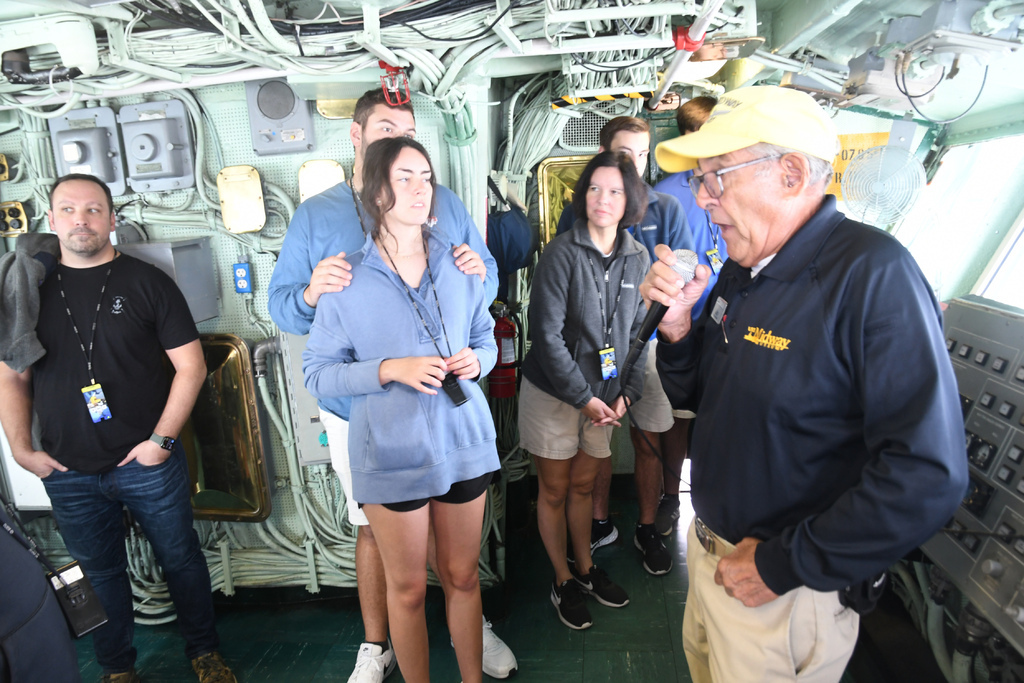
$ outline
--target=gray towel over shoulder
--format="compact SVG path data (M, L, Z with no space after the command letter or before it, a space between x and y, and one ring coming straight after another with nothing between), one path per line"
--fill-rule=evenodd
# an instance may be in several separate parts
M0 359L17 372L22 372L45 355L46 351L39 342L36 333L40 305L39 288L46 276L56 268L60 252L59 238L53 233L28 233L18 236L15 250L0 256Z

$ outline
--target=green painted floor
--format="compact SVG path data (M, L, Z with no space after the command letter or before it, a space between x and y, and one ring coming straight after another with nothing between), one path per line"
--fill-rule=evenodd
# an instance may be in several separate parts
M570 630L559 622L549 598L552 572L538 534L525 486L520 495L522 513L509 516L506 585L484 592L485 614L494 622L494 630L515 652L520 667L515 679L521 683L648 682L690 681L680 640L687 583L685 555L688 497L683 496L684 515L666 542L676 562L670 574L655 578L644 570L631 538L637 512L630 478L615 477L611 513L621 537L614 544L597 550L593 559L630 593L630 605L620 609L609 608L589 600L594 626L582 633ZM263 605L244 604L219 598L216 606L223 654L242 683L343 682L348 679L362 635L358 604L353 592L326 600L308 601L313 596L292 595L299 603ZM185 658L175 623L158 626L137 626L135 643L139 653L137 668L146 683L195 682L195 678ZM443 596L438 588L428 591L427 618L430 635L432 680L441 683L459 683L460 677L444 619ZM91 640L79 641L79 658L84 682L98 681L102 673L92 657ZM388 679L389 683L401 683L399 671ZM842 683L854 683L848 674Z

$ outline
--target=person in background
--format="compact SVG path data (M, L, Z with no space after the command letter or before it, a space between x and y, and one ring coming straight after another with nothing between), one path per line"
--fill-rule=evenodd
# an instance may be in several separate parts
M351 256L353 279L348 292L327 294L320 300L303 359L306 387L329 407L340 396L352 396L348 444L354 499L364 511L377 539L386 575L388 615L396 652L405 682L429 683L429 647L424 608L427 584L428 539L432 525L436 546L434 566L445 593L448 623L464 682L479 683L482 679L482 622L478 564L487 487L499 466L490 407L476 381L495 365L497 350L487 298L481 280L461 273L450 254L450 244L427 227L433 213L434 173L425 148L408 137L381 139L368 147L364 176L364 209L373 225L363 250Z
M234 683L236 679L218 651L209 569L193 525L190 478L185 453L177 438L207 377L203 351L186 300L174 282L159 269L116 251L109 239L115 224L111 191L98 177L72 173L57 180L50 191L49 227L60 238L60 265L41 287L37 335L47 353L21 374L0 363L0 420L17 464L41 478L66 547L87 574L109 620L94 632L93 644L105 683L136 683L133 604L125 544L124 509L140 524L163 570L185 644L185 650L200 683ZM33 448L31 430L33 409L40 420L42 451ZM165 353L175 371L171 380L164 368Z
M64 683L81 683L76 648L68 629L68 624L54 591L40 565L40 561L33 556L28 538L14 527L20 525L12 508L8 507L0 493L0 573L0 643L0 683L31 683L35 681L60 681Z
M557 236L545 249L535 269L529 312L532 346L524 360L519 409L520 446L533 455L539 482L537 526L555 573L550 597L563 624L578 631L593 624L582 593L588 593L605 606L622 607L629 603L628 594L591 561L591 496L601 461L609 459L611 431L626 411L626 401L638 402L644 389L643 373L632 373L627 385L619 375L632 338L637 334L647 310L637 289L649 267L649 254L625 229L642 218L646 190L629 155L607 151L598 154L587 165L576 186L573 201L578 218L570 232ZM566 556L567 530L575 560L570 568Z
M689 186L689 180L695 172L691 169L669 176L655 185L655 190L676 197L684 209L694 240L698 262L711 269L708 284L701 297L694 306L693 317L698 317L724 263L728 258L728 250L719 227L711 222L706 211L697 204L695 197ZM681 469L687 453L687 439L693 414L689 411L675 411L677 415L676 427L671 434L674 447L662 449L663 489L654 523L659 534L668 535L675 529L675 523L680 514L679 500ZM707 120L717 100L706 95L689 99L676 112L676 123L681 136L697 132Z
M645 379L644 398L629 409L636 424L630 424L630 434L635 454L635 482L638 495L639 519L632 542L641 553L644 568L652 575L668 574L672 566L671 556L658 534L654 525L662 488L662 460L681 460L685 455L686 428L674 418L671 407L656 375L654 349L650 348L645 365L641 365ZM643 216L634 224L629 224L628 232L652 254L656 244L666 244L675 249L694 249L694 240L679 201L669 195L657 192L644 183L645 198ZM626 154L633 160L638 175L642 178L647 167L651 138L649 124L643 119L632 117L617 117L605 124L601 131L599 152L608 151ZM593 495L591 552L618 539L618 531L609 518L609 504L612 469L611 458L601 460ZM573 204L568 204L560 217L557 235L572 229L575 215ZM679 450L683 456L672 455ZM653 339L648 346L655 346Z
M360 197L366 148L376 140L393 137L416 137L416 124L411 103L391 107L380 87L365 92L356 103L350 135L355 155L350 179L306 200L296 208L269 285L268 306L272 319L286 333L308 335L321 295L342 290L352 282L351 268L344 255L361 250L371 226ZM388 611L383 565L365 514L355 505L347 505L349 520L358 530L356 545L356 569L360 607L364 625L364 638L349 683L380 683L395 668L395 658L388 642ZM434 235L456 246L450 255L462 272L479 276L490 301L497 293L497 267L483 239L458 196L439 184L434 195L435 214L438 220ZM330 446L346 444L349 398L334 402L334 413L320 401L320 418L328 437L332 464L348 500L353 500L347 448ZM513 653L484 620L483 625L483 671L494 678L507 678L518 665Z
M675 259L668 247L657 247L658 257L642 287L644 296L669 307L658 328L658 367L673 407L697 410L691 441L692 500L696 516L688 532L689 583L682 636L690 673L696 683L839 681L856 644L862 598L890 565L933 535L957 510L968 483L960 400L942 329L941 313L930 286L907 249L885 232L845 218L826 191L839 142L832 119L808 94L774 85L736 89L721 98L701 131L661 143L655 150L660 167L675 172L697 167L690 183L699 204L721 229L731 254L698 319L691 314L708 281L711 270L700 264L693 280L684 284L670 268Z

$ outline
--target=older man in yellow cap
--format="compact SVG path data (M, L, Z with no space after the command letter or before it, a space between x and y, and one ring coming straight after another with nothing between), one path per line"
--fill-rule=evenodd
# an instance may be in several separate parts
M697 412L692 435L692 499L696 515L688 537L689 590L682 637L694 682L838 682L852 653L862 612L874 605L887 567L933 534L954 512L968 483L958 392L944 342L940 311L928 284L909 253L887 233L844 218L825 191L837 145L836 129L828 116L807 94L776 87L751 87L726 93L699 132L662 143L656 150L657 162L669 172L697 168L691 181L697 200L721 229L730 256L699 317L690 315L708 280L705 266L685 285L671 269L673 253L659 244L656 262L642 288L646 297L669 307L659 327L658 368L673 407Z

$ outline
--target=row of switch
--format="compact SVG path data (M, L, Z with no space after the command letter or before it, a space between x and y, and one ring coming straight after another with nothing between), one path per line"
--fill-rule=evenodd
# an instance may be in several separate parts
M958 344L957 340L951 338L947 338L946 343L947 351L951 353L955 352L957 356L966 360L971 356L974 349L968 343ZM1006 358L1000 357L996 357L991 364L991 370L999 374L1003 374L1009 362ZM973 356L974 363L983 367L987 364L991 355L988 351L978 350ZM1020 382L1024 383L1024 365L1020 365L1015 373L1014 379Z
M958 521L954 521L952 525L953 533L953 537L960 541L965 548L973 554L978 548L981 542L980 538L970 533L962 533L966 531L966 526L962 523Z
M1000 404L997 410L998 414L1007 419L1011 419L1016 409L1016 405L1004 400ZM978 400L978 404L987 409L991 409L996 402L997 397L990 392L984 392Z
M1017 531L1007 523L1004 522L999 524L995 532L998 538L1003 542L1012 547L1015 552L1024 557L1024 538L1012 538L1017 535Z
M999 524L995 532L996 538L1010 547L1020 556L1024 558L1024 538L1014 538L1017 534L1016 530L1005 522ZM971 533L966 533L967 527L961 522L954 520L952 527L954 537L973 554L981 544L981 538ZM984 572L990 575L991 572Z
M954 338L947 338L946 342L947 352L953 353L955 348L956 355L965 360L969 358L974 350L972 346L966 343L960 344ZM988 351L982 350L978 350L973 357L973 361L978 365L984 367L987 363L991 355ZM998 357L992 362L992 371L1002 374L1005 370L1009 362L1006 358Z

